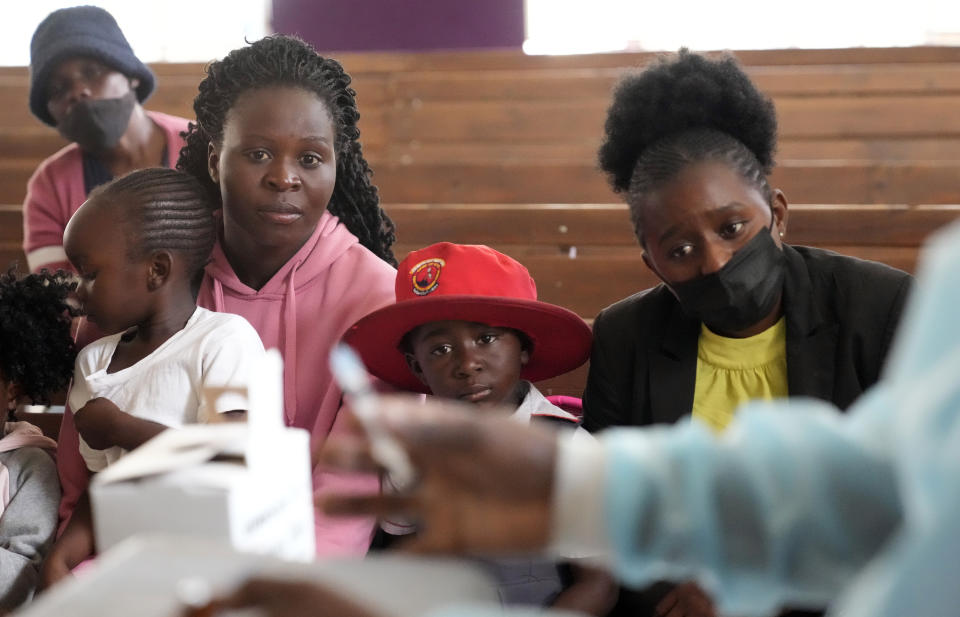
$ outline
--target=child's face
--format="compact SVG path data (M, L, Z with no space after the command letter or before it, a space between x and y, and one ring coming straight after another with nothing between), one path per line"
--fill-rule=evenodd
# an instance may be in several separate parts
M123 331L142 322L149 312L150 294L148 287L149 260L131 260L128 250L126 233L118 222L113 208L92 200L85 203L69 221L64 234L64 248L68 258L81 277L77 288L77 296L89 321L94 322L105 335Z
M335 129L326 105L313 93L296 87L271 87L246 92L239 97L227 114L221 145L211 144L208 160L211 177L220 187L223 206L224 239L228 246L234 245L262 247L266 251L296 252L312 234L332 195L336 180Z
M412 353L406 356L411 369L430 389L434 395L486 406L504 405L516 407L520 402L521 385L520 376L523 368L529 360L529 352L523 349L522 341L513 330L464 321L440 321L426 324L414 330L410 337Z

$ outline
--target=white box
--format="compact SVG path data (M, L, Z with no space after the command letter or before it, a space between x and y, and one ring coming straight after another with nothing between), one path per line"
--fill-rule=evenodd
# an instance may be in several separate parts
M286 560L311 561L315 554L314 512L309 434L305 430L283 427L282 362L279 352L271 349L261 358L247 389L209 390L209 396L242 396L245 400L236 402L237 409L248 409L247 423L232 422L188 426L163 432L98 474L91 483L90 492L97 549L101 552L132 536L147 533L170 533L221 541L240 551L275 555Z
M315 555L313 496L308 432L301 429L281 428L256 437L256 446L270 452L270 456L251 456L250 428L244 423L193 425L162 433L96 476L90 487L97 547L102 552L127 538L141 533L164 532L224 541L237 550L275 555L284 559L310 561Z

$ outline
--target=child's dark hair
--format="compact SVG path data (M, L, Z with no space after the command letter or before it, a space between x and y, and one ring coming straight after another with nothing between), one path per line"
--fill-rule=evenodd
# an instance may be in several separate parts
M706 161L722 161L759 189L768 203L773 195L766 178L774 164L777 128L775 109L772 100L761 94L731 55L712 60L684 49L677 54L662 58L641 72L626 77L616 87L605 125L605 140L599 151L599 165L607 173L615 192L626 192L635 226L639 233L639 206L644 195L675 177L681 170L694 163Z
M209 65L194 102L197 124L191 123L176 167L198 178L210 194L214 204L221 205L220 191L208 174L208 144L222 142L226 115L241 94L248 91L276 86L290 86L304 89L317 95L325 104L334 123L336 134L334 147L337 161L337 179L328 210L339 218L364 246L388 263L397 265L391 248L395 240L395 226L379 204L378 190L370 181L372 173L362 153L357 124L360 117L355 99L356 93L350 86L351 78L336 60L321 57L310 45L295 37L279 35L267 37L230 53L224 58Z
M67 297L75 286L64 272L52 274L45 270L39 274L18 277L13 268L0 275L0 377L19 386L21 393L35 404L49 403L49 396L65 389L73 374L76 349L70 332L71 318L76 312L67 304Z
M196 297L203 275L203 270L208 261L217 236L217 226L206 191L195 178L179 171L163 168L149 168L134 171L97 188L90 193L89 199L97 198L121 205L117 210L129 240L131 259L138 259L158 250L174 251L184 257L193 292Z

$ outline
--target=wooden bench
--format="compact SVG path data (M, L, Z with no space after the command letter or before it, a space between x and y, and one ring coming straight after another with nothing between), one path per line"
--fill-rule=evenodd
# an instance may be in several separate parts
M612 86L625 71L649 61L652 54L601 54L588 56L530 57L513 51L442 54L353 54L341 56L359 94L363 143L385 201L393 203L598 203L616 201L594 162ZM773 180L795 201L810 203L959 203L960 120L954 112L960 102L960 53L955 47L845 50L783 50L737 53L749 73L776 102L781 121L779 164ZM0 68L0 203L22 202L26 180L42 159L63 144L56 132L40 124L27 110L28 76L25 67ZM190 117L192 100L203 71L200 64L157 64L160 86L148 104L150 108Z
M617 204L385 204L385 208L398 226L398 242L394 250L399 260L409 251L440 241L487 244L520 260L531 270L543 300L563 305L588 319L609 304L636 291L655 285L657 280L642 263L641 252L633 235L625 205ZM911 272L914 268L918 249L929 233L960 216L960 205L795 205L790 208L786 241L796 244L825 247L849 255L880 261ZM18 205L0 206L0 266L21 257L21 212Z
M569 308L589 321L604 307L635 292L655 285L659 282L643 263L623 204L387 204L386 209L398 226L398 243L394 249L399 260L409 251L440 241L487 244L518 259L527 266L537 283L540 299ZM790 207L786 241L796 244L819 246L857 257L880 261L909 272L914 270L919 247L930 233L960 217L960 206L852 205L797 205ZM20 208L15 206L0 206L0 265L19 253ZM585 380L585 368L545 383L547 393L578 395Z

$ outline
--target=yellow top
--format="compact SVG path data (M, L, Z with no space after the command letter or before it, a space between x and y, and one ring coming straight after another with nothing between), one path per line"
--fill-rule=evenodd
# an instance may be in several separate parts
M771 399L787 396L786 327L785 320L782 316L778 322L763 332L747 338L729 338L718 335L703 325L699 339L696 381L692 414L718 431L723 430L733 418L735 410L740 404L753 399Z

